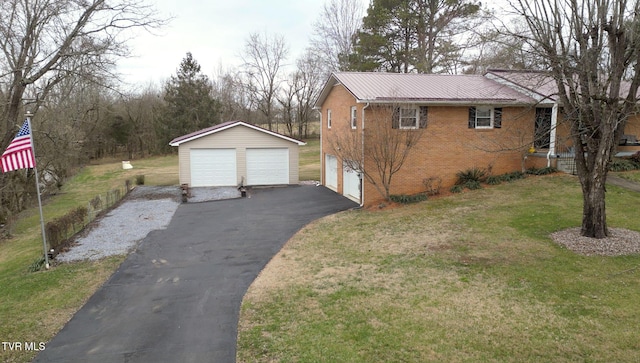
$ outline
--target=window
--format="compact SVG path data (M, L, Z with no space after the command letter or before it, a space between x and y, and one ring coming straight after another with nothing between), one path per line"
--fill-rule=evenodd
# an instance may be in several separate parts
M427 106L414 106L410 107L396 107L393 112L393 125L392 123L394 129L411 129L426 128L427 124L427 114L428 110Z
M400 129L413 129L417 128L418 124L417 110L414 108L400 108Z
M352 106L351 109L351 127L352 129L356 129L357 127L357 108L356 106Z
M552 108L536 108L535 127L535 131L534 148L539 149L546 149L550 147L550 136L552 116Z
M479 107L477 108L476 109L476 128L491 128L492 126L492 108L488 107Z
M497 108L486 106L480 106L476 107L469 107L469 128L487 129L490 128L501 128L502 114L502 108Z
M327 111L327 128L330 129L331 129L331 121L332 123L331 116L331 111L329 108Z

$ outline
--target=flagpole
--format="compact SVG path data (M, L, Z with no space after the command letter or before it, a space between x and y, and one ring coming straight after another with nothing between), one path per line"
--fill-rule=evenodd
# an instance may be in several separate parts
M45 227L42 206L37 167L34 163L35 180L38 200L41 228L45 261L45 265L46 269L50 268L47 245ZM33 140L33 131L31 127L31 120L32 114L28 110L25 115L29 126L31 141L31 145L33 152L34 158L35 160L35 148Z

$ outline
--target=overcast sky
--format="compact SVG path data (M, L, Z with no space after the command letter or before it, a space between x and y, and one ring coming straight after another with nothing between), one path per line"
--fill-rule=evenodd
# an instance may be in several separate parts
M142 85L154 82L158 85L175 73L186 53L190 51L201 66L201 72L211 78L220 64L224 67L237 66L241 63L239 55L249 34L255 32L266 32L270 34L282 34L289 45L290 51L289 62L293 63L307 46L312 32L312 25L317 19L325 0L214 0L210 1L192 0L147 0L148 4L153 4L163 17L175 17L164 29L156 31L159 35L153 35L142 32L129 42L133 57L119 61L118 71L127 82Z

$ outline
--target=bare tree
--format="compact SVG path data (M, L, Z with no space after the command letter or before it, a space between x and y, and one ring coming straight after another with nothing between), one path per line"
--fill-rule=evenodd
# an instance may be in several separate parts
M277 96L277 100L281 107L282 119L286 129L287 135L293 135L294 126L296 123L296 116L295 107L296 109L295 97L299 90L297 89L296 74L294 73L289 79L286 83L286 85L283 90L279 96Z
M498 69L522 70L541 69L544 67L544 61L538 57L541 56L531 49L529 45L525 39L507 34L500 29L496 29L492 24L488 26L475 31L469 42L474 45L469 51L464 72L468 74L484 74L489 68ZM516 29L524 29L524 25L521 19L514 19L509 27ZM500 23L499 19L494 19L496 24Z
M354 37L361 26L365 8L361 0L328 0L324 5L322 10L318 18L314 24L314 31L311 41L311 48L321 59L326 68L326 73L341 70L346 70L348 65L348 56L353 50L353 45Z
M16 125L22 122L23 98L27 94L36 101L31 105L31 111L36 113L49 93L61 82L69 79L69 84L61 88L70 93L74 82L81 78L88 82L101 83L105 80L117 78L112 74L115 59L126 54L126 37L122 33L135 28L148 29L162 25L165 21L157 19L154 9L137 0L90 0L86 1L66 0L38 1L8 0L0 2L0 104L0 131L2 135L0 146L3 150L17 131ZM21 180L20 173L13 173L0 176L0 186L12 185L16 191L27 180ZM37 116L34 120L34 137L40 137L39 132L47 132L48 126L38 124ZM4 204L6 198L14 198L18 194L4 193L0 196L0 204ZM57 133L64 132L66 126L57 125ZM65 140L52 137L56 142ZM25 204L21 202L13 204L19 206ZM67 97L64 93L57 97ZM29 178L33 173L25 173Z
M400 108L395 106L373 106L366 119L367 125L362 132L337 132L328 139L333 153L341 159L343 164L349 168L360 173L366 181L373 185L385 200L390 200L392 182L394 175L400 171L411 151L421 138L426 126L426 115L422 117L418 128L401 128L400 123Z
M321 91L325 78L321 66L321 60L312 51L307 51L297 62L297 70L294 76L294 82L296 85L297 118L298 122L298 137L308 137L308 126L309 122L317 118L317 112L313 111L313 106L316 99Z
M246 88L243 82L243 75L241 71L234 69L224 69L221 65L217 71L215 76L212 80L214 98L220 102L221 106L221 117L223 121L243 119L248 121L251 117L251 101Z
M1 76L6 87L2 93L5 99L1 120L4 130L11 130L20 117L21 104L24 93L29 86L37 84L37 88L32 91L39 100L43 99L55 84L71 74L81 74L87 77L110 72L115 57L126 54L125 39L119 36L122 31L133 28L149 28L161 25L162 21L157 19L154 9L136 0L93 0L80 2L70 0L42 1L30 1L8 0L0 3L0 50L3 56L0 60L8 73ZM12 132L7 134L2 141L3 146L10 141Z
M534 2L521 0L515 0L511 5L525 20L529 31L521 36L545 59L558 90L558 96L565 120L570 122L572 138L576 151L575 157L577 171L582 188L583 201L582 236L601 238L608 236L605 202L605 185L610 160L623 131L628 118L636 110L638 88L640 84L640 2L623 0L539 0Z
M286 60L288 53L288 48L282 35L271 36L267 34L251 33L247 39L245 45L244 50L241 56L243 61L247 79L247 85L250 89L252 95L256 96L256 102L258 109L262 112L266 119L269 129L272 129L273 110L280 84L279 76Z

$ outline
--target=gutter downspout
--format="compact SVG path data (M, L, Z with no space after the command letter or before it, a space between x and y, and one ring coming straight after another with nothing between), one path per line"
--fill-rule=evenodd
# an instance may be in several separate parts
M362 112L362 117L361 138L361 142L362 168L364 169L365 165L365 109L369 107L371 103L367 102L365 106L363 107ZM364 205L364 170L360 171L360 207L362 208Z
M552 108L551 125L550 136L550 140L549 151L547 155L547 167L551 167L551 161L550 159L553 154L554 158L556 154L556 136L557 124L558 108L558 104L559 103L555 102Z
M318 112L319 116L320 124L320 154L321 176L320 185L324 185L323 182L323 177L327 177L324 174L325 169L324 168L323 144L322 129L323 131L323 120L321 108L315 107L313 109Z

